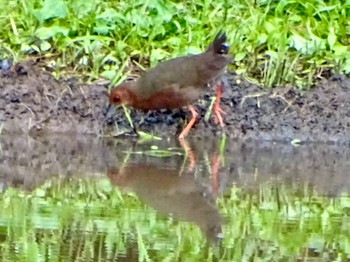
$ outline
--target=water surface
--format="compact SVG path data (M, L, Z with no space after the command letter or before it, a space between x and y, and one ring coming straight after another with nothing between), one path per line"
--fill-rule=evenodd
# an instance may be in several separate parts
M255 259L271 261L323 260L347 261L350 257L350 247L348 239L350 232L350 206L349 191L350 149L344 146L314 144L298 145L261 142L242 143L214 138L210 140L188 140L181 144L177 140L145 141L74 136L11 137L1 135L0 140L0 243L0 261L242 261L249 261Z

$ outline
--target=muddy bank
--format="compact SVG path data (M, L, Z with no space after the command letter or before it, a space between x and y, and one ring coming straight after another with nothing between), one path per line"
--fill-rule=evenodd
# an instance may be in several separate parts
M240 78L229 72L226 76L227 82L222 100L222 108L226 112L225 121L226 126L224 132L232 138L238 138L244 140L261 140L290 141L294 139L305 141L346 143L350 142L350 97L348 93L350 88L350 79L343 76L334 76L329 79L322 79L317 87L310 91L299 91L292 88L283 88L272 90L265 90ZM106 84L85 84L74 78L57 80L47 71L30 61L25 64L19 64L10 72L2 72L0 79L0 124L3 133L25 133L36 134L49 133L108 134L130 130L129 125L121 108L112 116L106 117L107 98L108 94ZM180 110L143 113L132 109L132 117L137 128L164 137L171 137L178 133L183 126L189 114L186 110ZM211 119L207 123L203 119L210 102L210 96L215 90L210 90L201 100L196 103L200 116L199 121L191 131L189 136L201 138L221 134L221 128L213 123Z

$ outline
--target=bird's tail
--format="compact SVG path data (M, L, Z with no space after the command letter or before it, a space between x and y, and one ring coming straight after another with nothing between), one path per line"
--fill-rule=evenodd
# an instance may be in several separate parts
M209 46L206 52L211 52L215 54L224 55L228 54L229 49L229 45L226 43L227 37L225 32L219 31L214 40Z

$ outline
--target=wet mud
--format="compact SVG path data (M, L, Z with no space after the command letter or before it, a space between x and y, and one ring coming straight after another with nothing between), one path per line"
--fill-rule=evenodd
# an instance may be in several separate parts
M189 136L201 139L219 135L224 132L231 138L237 138L243 141L251 140L268 141L284 141L288 142L297 139L303 142L314 142L347 144L350 140L350 79L344 76L333 76L328 79L321 79L316 87L307 91L301 91L291 87L272 89L267 90L246 81L230 71L225 76L225 85L222 100L222 109L226 112L224 130L214 124L211 117L208 122L204 121L204 117L210 105L210 99L214 92L214 87L209 90L195 105L199 113L199 118ZM73 77L66 79L55 79L51 73L40 66L34 61L28 61L17 65L7 72L1 72L0 81L0 127L3 134L21 133L34 135L41 134L89 134L93 136L129 133L131 129L122 108L117 109L114 114L106 114L108 103L107 82L98 82L87 84ZM163 137L175 137L186 123L190 114L185 108L177 110L164 110L145 113L131 109L132 119L137 129Z

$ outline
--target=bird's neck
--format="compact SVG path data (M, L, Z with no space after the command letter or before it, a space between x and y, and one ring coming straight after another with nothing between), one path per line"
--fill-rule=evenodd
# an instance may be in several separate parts
M125 92L127 93L128 97L127 102L126 104L132 107L136 107L134 106L137 105L138 101L137 93L137 89L135 84L132 84L125 88Z

